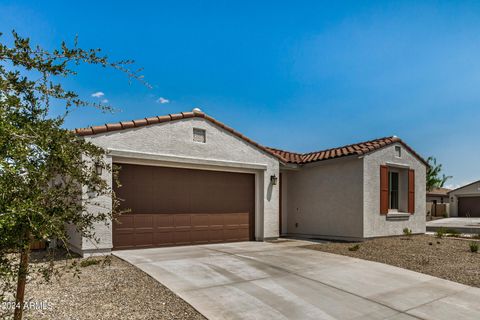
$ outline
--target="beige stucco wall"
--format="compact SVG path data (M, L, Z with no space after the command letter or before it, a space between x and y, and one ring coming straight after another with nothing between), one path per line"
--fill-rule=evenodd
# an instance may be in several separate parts
M297 171L284 171L283 173L286 177L284 187L287 197L285 205L286 210L288 235L315 236L325 238L354 239L363 238L363 219L362 215L363 207L363 161L357 157L326 161L304 166Z
M364 227L364 237L371 237L395 235L401 235L404 228L409 228L414 233L424 233L426 229L426 166L400 144L397 143L378 150L364 156L363 161L364 171L364 179L363 183L364 187L364 219L363 223ZM394 217L391 215L380 215L380 165L398 166L405 169L409 168L415 170L415 213L406 217ZM397 158L395 152L395 146L399 146L403 149L401 158Z
M434 195L428 196L427 194L426 198L426 202L432 202L432 204L434 200L436 200L438 204L445 203L445 204L450 202L448 201L450 201L448 196L442 196Z
M212 170L243 172L253 173L256 177L256 210L255 233L258 240L278 237L279 233L278 225L279 221L279 190L278 185L274 186L270 183L270 175L279 176L279 162L277 158L253 146L240 138L202 118L189 118L180 120L120 131L115 131L86 137L86 139L110 152L114 163L131 163ZM96 230L102 237L102 244L111 249L111 226L98 225ZM193 142L193 128L206 129L206 143ZM90 248L88 244L83 241L84 248ZM104 202L110 199L99 199Z
M458 198L461 197L476 196L480 196L480 181L471 184L457 190L452 190L454 191L449 192L450 200L450 216L455 217L459 216L458 215Z

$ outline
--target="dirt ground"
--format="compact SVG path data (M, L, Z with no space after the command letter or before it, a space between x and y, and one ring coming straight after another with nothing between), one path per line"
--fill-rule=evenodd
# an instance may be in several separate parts
M118 258L112 256L109 262L104 264L102 258L95 258L93 264L85 263L79 267L81 273L78 278L72 273L68 273L59 278L47 283L36 278L28 283L26 289L26 299L44 305L39 308L33 308L25 312L25 319L86 320L91 319L126 319L130 320L163 319L206 319L188 304L165 287L143 272ZM55 261L56 266L64 265L65 261ZM78 259L79 263L87 259Z
M379 262L415 271L472 286L480 287L480 252L476 253L470 252L469 244L473 241L477 241L480 247L480 240L467 240L448 238L438 238L428 235L417 235L408 237L404 236L400 237L378 238L358 243L358 250L355 251L355 243L340 243L336 242L318 244L306 246L306 248L344 255L367 260Z

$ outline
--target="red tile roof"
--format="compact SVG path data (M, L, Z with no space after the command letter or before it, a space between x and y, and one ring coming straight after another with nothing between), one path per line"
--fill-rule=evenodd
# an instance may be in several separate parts
M435 188L430 191L427 191L427 195L434 196L447 196L451 189L443 188Z
M393 136L348 145L324 150L307 153L295 153L273 148L269 148L272 152L282 156L288 163L303 164L354 155L363 155L373 151L377 150L394 143L400 143L421 161L427 165L429 164L411 148L398 137Z
M394 143L400 143L421 161L428 166L428 163L399 138L394 136L377 139L319 151L307 153L300 153L290 152L278 149L266 147L261 145L222 123L200 111L182 112L178 114L171 114L135 120L107 124L85 128L75 129L75 133L80 136L88 136L108 132L140 127L166 122L195 117L203 118L211 122L238 137L264 151L276 157L284 163L302 164L338 158L353 155L362 155L379 149Z

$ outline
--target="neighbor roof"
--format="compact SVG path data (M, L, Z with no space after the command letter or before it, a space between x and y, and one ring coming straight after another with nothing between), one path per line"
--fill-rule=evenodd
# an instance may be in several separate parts
M436 196L447 196L447 193L452 190L451 189L443 188L435 188L430 191L427 191L427 195Z
M395 136L390 137L386 137L358 143L308 153L295 153L273 148L269 148L271 151L283 157L288 163L303 164L320 161L355 155L363 155L395 143L400 143L423 163L428 166L428 163L411 148L399 138Z
M466 187L468 187L475 184L480 182L480 180L479 180L472 182L463 186L457 188L449 191L448 193L451 193L458 190L462 189Z
M304 164L354 155L363 155L395 143L401 144L421 161L428 166L427 162L405 143L399 138L395 136L382 138L319 151L307 153L298 153L286 151L274 148L266 147L250 139L238 132L213 118L200 111L195 111L191 112L182 112L178 114L173 114L120 122L75 129L75 133L80 136L85 136L140 127L161 123L196 117L203 118L209 121L249 143L266 152L274 156L285 163L300 164Z

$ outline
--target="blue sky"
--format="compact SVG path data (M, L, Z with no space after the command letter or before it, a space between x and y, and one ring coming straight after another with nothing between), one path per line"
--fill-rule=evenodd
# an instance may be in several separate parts
M90 99L106 99L122 111L111 114L104 114L91 110L77 111L69 118L66 125L71 128L183 111L197 107L262 144L299 152L312 151L390 135L398 135L425 157L432 155L444 166L444 173L455 176L448 184L455 186L480 179L480 2L470 1L427 2L413 1L354 1L350 2L332 1L155 1L75 2L75 7L66 1L0 1L0 31L7 33L13 29L47 48L53 48L63 40L71 41L78 34L80 46L101 48L113 59L134 59L153 88L149 89L137 83L129 84L124 75L99 68L82 68L78 77L67 81L68 86ZM104 92L101 98L89 97L96 92ZM167 99L168 103L157 102L160 97Z

